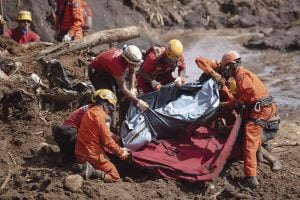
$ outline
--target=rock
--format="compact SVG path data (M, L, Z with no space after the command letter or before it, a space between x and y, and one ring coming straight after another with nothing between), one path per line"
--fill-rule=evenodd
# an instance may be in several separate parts
M65 189L66 189L72 192L76 192L80 187L81 189L81 187L83 183L83 178L79 175L75 174L77 175L70 175L65 178L63 184Z

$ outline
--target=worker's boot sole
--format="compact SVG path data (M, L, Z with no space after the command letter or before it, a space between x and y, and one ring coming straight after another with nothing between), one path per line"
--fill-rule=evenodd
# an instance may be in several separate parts
M257 177L253 176L255 177L245 177L244 182L243 180L243 185L247 187L254 188L255 188L260 185L259 184Z

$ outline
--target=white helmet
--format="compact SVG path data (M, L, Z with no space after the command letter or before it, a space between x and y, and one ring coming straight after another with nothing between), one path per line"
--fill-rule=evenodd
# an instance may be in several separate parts
M123 46L123 50L122 55L126 60L128 62L135 65L140 64L143 62L142 55L142 54L140 50L137 46L133 45L127 45L127 44Z

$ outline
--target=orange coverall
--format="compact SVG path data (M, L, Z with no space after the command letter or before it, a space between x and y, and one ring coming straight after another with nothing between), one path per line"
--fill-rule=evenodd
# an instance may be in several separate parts
M197 65L200 69L202 69L205 74L209 75L213 72L214 72L218 73L219 69L219 65L214 61L203 57L199 57L195 59L195 61ZM234 98L232 94L228 88L228 87L224 85L220 90L219 90L222 101L228 101Z
M244 105L248 108L244 118L246 120L250 118L255 119L260 119L266 121L275 116L277 108L275 103L270 104L272 105L261 106L260 112L253 109L254 104L258 101L269 96L268 90L264 84L256 75L244 68L245 67L240 66L237 70L234 78L235 78L237 86L237 100L244 103ZM257 164L256 153L261 144L261 135L263 131L263 127L259 126L252 121L247 120L245 124L244 131L243 149L244 165L244 173L246 177L258 175L256 170Z
M109 158L106 156L104 148L108 150L112 153L117 154L119 157L123 152L119 145L113 140L112 135L109 129L106 124L106 117L108 116L103 109L102 106L94 106L87 110L82 119L78 133L77 140L75 148L75 154L77 159L79 163L83 163L86 161L90 162L94 168L101 170L105 172L105 181L114 182L119 181L120 176L114 164L110 162Z
M82 4L81 0L56 0L56 4L57 8L56 11L56 15L55 30L61 32L63 35L69 32L72 36L74 40L81 39L83 36L82 27L84 24L83 14L82 9Z

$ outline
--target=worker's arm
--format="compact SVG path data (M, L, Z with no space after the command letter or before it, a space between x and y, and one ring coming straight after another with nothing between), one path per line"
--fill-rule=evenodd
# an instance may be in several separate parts
M129 90L131 90L135 88L136 76L136 68L134 67L130 67L129 70L129 78L128 76L129 80Z
M152 80L151 76L146 72L142 69L144 68L141 68L139 72L142 77L144 80L146 82L151 84Z
M114 76L115 79L119 88L123 95L131 101L136 105L138 103L139 99L134 96L126 86L124 78L121 76Z
M75 33L80 30L81 30L84 23L84 21L82 11L81 2L77 0L73 0L72 3L72 10L73 22L74 22L70 27L69 32L74 38Z
M100 141L103 146L113 153L118 155L119 154L121 153L121 149L120 147L115 141L112 137L112 135L109 129L106 124L106 117L104 113L104 111L102 111L97 117L97 124L99 132Z

